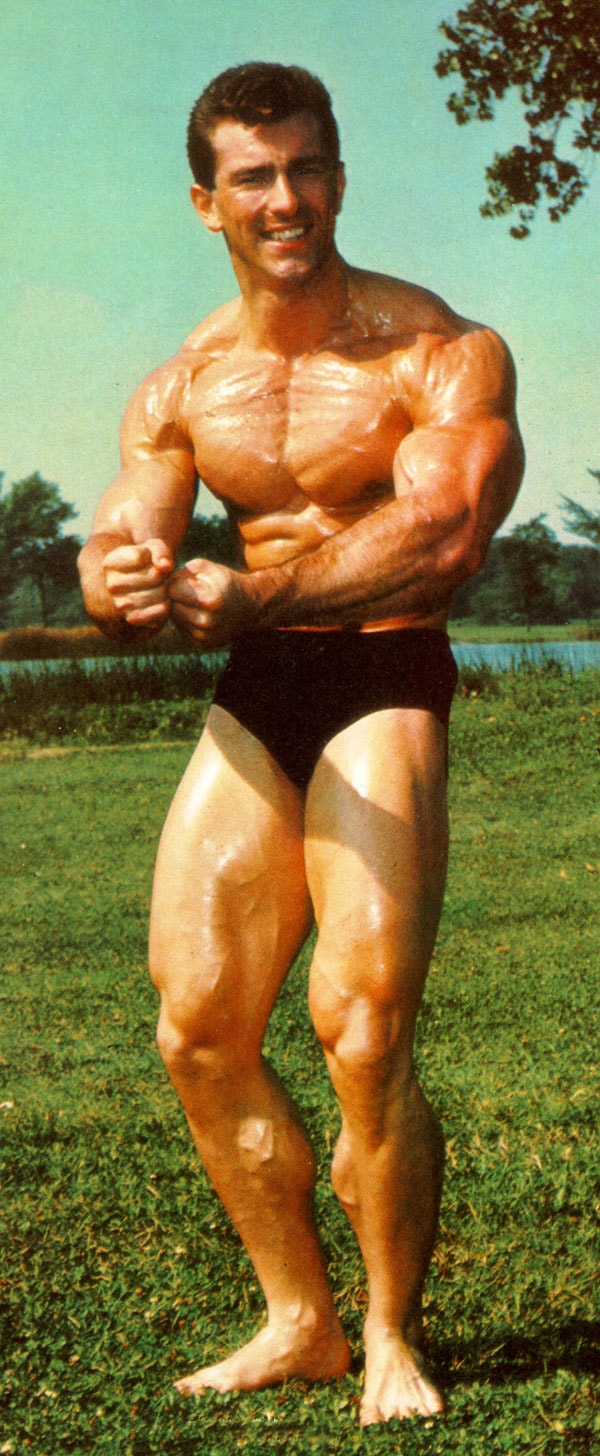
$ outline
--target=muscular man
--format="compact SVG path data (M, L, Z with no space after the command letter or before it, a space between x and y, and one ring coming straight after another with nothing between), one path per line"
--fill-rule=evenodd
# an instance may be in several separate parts
M446 737L455 671L444 630L453 590L482 564L491 537L513 503L522 471L511 359L491 330L465 321L424 289L346 265L333 237L345 185L336 125L322 83L297 68L252 64L226 72L212 83L191 112L188 138L193 204L204 226L225 238L241 294L194 330L175 358L152 374L132 397L122 429L122 471L103 497L80 563L90 616L113 637L157 632L170 617L200 650L234 645L202 737L174 799L158 852L151 924L151 971L161 999L158 1041L203 1164L248 1251L266 1298L268 1323L241 1351L178 1382L182 1394L257 1388L292 1376L326 1380L347 1371L350 1350L333 1306L313 1216L314 1158L293 1105L260 1052L278 990L314 919L319 932L308 987L311 1014L341 1106L342 1124L332 1168L334 1188L358 1236L369 1284L362 1424L442 1410L442 1401L420 1357L421 1295L434 1240L442 1176L443 1144L439 1125L414 1078L413 1029L440 916L446 868ZM200 559L174 569L192 511L199 477L224 504L237 530L242 564L238 571Z

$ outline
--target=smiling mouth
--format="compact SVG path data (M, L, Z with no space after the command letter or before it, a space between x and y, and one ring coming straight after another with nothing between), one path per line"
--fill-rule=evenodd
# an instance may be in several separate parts
M308 234L308 227L290 227L285 229L268 230L264 235L267 241L274 242L283 242L283 243L300 241Z

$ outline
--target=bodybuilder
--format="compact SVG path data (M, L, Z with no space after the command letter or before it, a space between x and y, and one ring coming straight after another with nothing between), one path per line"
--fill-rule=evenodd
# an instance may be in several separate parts
M319 930L309 984L310 1010L343 1115L332 1171L334 1188L358 1236L368 1279L362 1424L440 1411L443 1402L420 1356L422 1289L433 1245L442 1177L441 1130L414 1077L413 1031L441 911L447 852L446 777L447 722L456 673L444 629L454 588L478 568L516 493L522 470L511 361L498 336L457 316L424 289L347 266L333 240L345 184L328 94L316 79L294 68L254 64L226 72L210 85L191 113L188 138L193 204L204 226L225 238L241 294L197 327L174 358L144 381L128 407L122 431L122 471L102 498L80 567L91 618L113 637L149 636L170 618L202 651L234 644L203 734L174 800L158 852L151 923L151 966L161 1002L158 1042L203 1163L248 1252L267 1300L267 1325L240 1351L179 1381L182 1394L257 1388L293 1376L323 1381L346 1372L350 1352L331 1297L313 1216L314 1159L293 1105L260 1052L277 993L314 919ZM176 570L177 553L192 515L198 478L223 502L238 533L240 570L197 559Z

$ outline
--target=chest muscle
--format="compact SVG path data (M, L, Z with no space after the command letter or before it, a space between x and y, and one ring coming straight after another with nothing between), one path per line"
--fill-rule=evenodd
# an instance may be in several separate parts
M380 360L374 365L358 365L333 356L320 355L298 366L251 361L233 366L231 360L213 365L197 380L189 400L189 428L195 446L196 464L200 476L215 493L250 511L284 507L299 491L321 507L334 509L360 497L369 486L390 481L395 450L411 425L393 397L388 373Z

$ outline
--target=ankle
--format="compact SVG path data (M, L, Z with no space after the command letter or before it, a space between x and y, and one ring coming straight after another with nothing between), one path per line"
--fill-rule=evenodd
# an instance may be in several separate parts
M397 1341L410 1348L417 1350L421 1347L423 1330L421 1313L409 1312L389 1318L385 1318L376 1313L369 1313L366 1318L363 1332L365 1345Z
M315 1302L301 1298L284 1302L272 1302L269 1306L269 1322L282 1328L287 1327L301 1335L313 1339L328 1335L338 1322L333 1306L329 1303L326 1308Z

